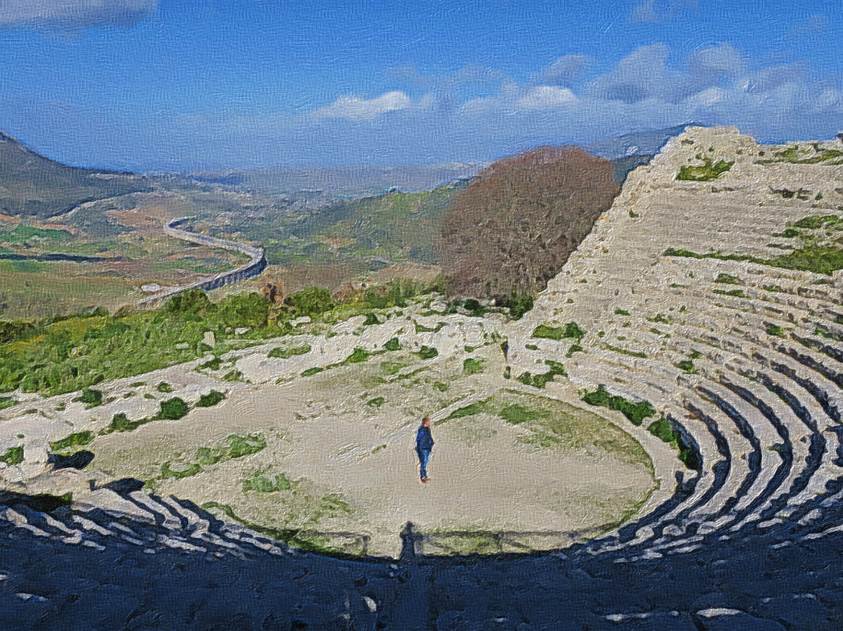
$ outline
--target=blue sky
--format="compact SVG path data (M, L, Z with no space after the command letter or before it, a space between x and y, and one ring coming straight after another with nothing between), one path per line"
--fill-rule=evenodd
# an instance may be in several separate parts
M843 128L843 3L839 0L705 0L638 0L593 2L473 0L357 1L235 0L0 0L0 128L52 157L76 164L147 170L219 169L289 164L409 164L488 160L538 144L583 143L630 131L668 126L693 120L713 124L733 124L765 140L831 136Z

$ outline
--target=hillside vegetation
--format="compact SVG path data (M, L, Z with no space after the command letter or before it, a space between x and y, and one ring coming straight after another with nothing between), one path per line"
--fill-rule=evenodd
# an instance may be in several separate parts
M264 243L269 263L280 265L345 261L367 261L375 267L388 262L412 261L422 263L433 263L437 260L435 243L439 236L441 220L458 187L449 185L422 192L408 192L392 191L382 195L352 200L341 200L319 209L299 214L272 213L240 222L236 220L228 229L234 228L245 238Z
M17 216L22 215L44 218L63 213L84 202L137 192L151 190L149 184L144 178L128 174L98 171L66 166L37 154L7 135L0 133L0 213Z
M497 162L484 171L469 187L457 195L443 222L441 258L449 293L481 297L503 297L518 294L533 294L543 289L590 230L599 214L608 208L619 191L613 163L576 148L548 148L539 149Z

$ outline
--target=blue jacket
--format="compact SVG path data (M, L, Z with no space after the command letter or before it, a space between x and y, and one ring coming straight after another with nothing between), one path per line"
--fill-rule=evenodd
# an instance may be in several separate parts
M434 444L431 433L430 427L420 426L417 432L416 441L416 449L420 451L427 450L431 450Z

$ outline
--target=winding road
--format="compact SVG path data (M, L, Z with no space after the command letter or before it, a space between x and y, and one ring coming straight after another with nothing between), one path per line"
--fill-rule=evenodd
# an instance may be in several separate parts
M164 227L164 232L169 236L196 244L243 253L249 257L248 262L234 269L184 285L168 288L140 300L137 304L145 306L158 304L165 299L191 289L200 289L208 291L214 289L259 275L267 266L264 249L232 241L191 232L180 227L194 217L180 217L170 220Z

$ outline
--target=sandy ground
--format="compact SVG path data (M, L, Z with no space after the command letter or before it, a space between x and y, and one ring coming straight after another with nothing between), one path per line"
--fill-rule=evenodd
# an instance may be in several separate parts
M450 531L547 531L545 546L558 545L619 519L646 499L654 484L646 455L628 435L615 453L592 445L537 447L526 440L534 433L530 425L514 425L486 412L434 426L435 447L427 486L419 483L413 438L421 416L430 413L438 422L455 408L513 385L495 375L503 370L496 344L474 353L486 361L484 373L464 377L461 356L424 362L406 351L377 356L362 364L337 368L279 385L273 382L233 387L226 401L213 408L194 410L182 421L150 423L134 431L99 437L91 447L97 468L114 478L131 477L147 480L157 477L164 462L183 468L196 460L196 448L224 444L227 436L260 433L268 447L255 454L214 464L189 477L154 481L155 491L203 503L214 502L230 505L239 517L268 528L307 528L320 532L348 532L370 536L369 553L397 555L400 544L398 533L408 521L423 533ZM243 490L244 481L257 474L272 477L282 473L294 488L264 493ZM559 413L591 437L596 425L614 428L605 418L580 410L560 408ZM349 510L325 511L322 498L339 497ZM388 364L407 364L397 374L384 377Z

